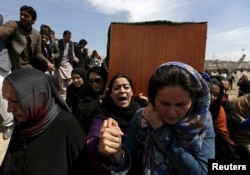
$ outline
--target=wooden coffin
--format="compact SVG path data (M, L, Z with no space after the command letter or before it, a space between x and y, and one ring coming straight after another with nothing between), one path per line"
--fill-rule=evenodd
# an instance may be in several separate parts
M204 67L207 27L207 22L197 22L199 23L189 22L177 23L166 21L151 21L153 22L131 23L111 23L108 33L107 55L106 60L108 64L109 74L109 79L118 73L123 73L129 75L134 83L135 89L134 94L137 95L142 92L145 95L147 95L147 88L148 80L152 73L160 64L170 61L180 61L189 64L201 72L204 68Z

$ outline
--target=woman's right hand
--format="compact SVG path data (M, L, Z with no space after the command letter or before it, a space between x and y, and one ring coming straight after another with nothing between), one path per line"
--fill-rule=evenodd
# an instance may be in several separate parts
M122 147L122 136L124 135L117 123L114 119L110 118L106 119L108 120L105 120L100 131L99 142L98 146L98 150L100 154L108 155L115 154L120 154L121 150L122 150L121 145Z
M150 104L142 110L142 114L144 118L148 121L153 128L156 129L164 125L164 122L163 121L159 116L155 109L152 105L153 104Z

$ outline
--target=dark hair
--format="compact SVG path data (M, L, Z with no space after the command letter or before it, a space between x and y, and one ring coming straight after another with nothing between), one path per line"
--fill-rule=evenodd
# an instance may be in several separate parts
M30 6L24 5L20 8L20 12L23 11L24 11L28 12L31 16L33 20L36 20L37 18L37 14L34 8Z
M87 45L87 41L85 39L81 39L79 42L79 45L84 44L82 45Z
M240 78L240 80L247 81L248 79L247 75L243 74Z
M200 88L198 83L194 76L189 72L183 68L173 65L166 65L168 66L163 66L154 71L149 80L148 91L148 95L150 102L153 106L155 105L154 100L159 90L167 86L179 86L186 90L190 93L190 97L193 99L196 95L198 91L199 93Z
M45 24L41 24L40 26L40 30L46 30L51 31L51 30L50 26L49 26Z
M214 85L220 86L219 87L219 92L220 90L219 95L222 97L224 93L224 87L222 82L222 78L221 77L213 76L211 78L211 86Z
M98 54L97 50L93 50L91 55L96 54Z
M51 30L51 34L54 35L55 35L55 34L54 30Z
M109 91L111 92L112 91L112 87L114 83L115 80L119 78L124 78L128 80L126 81L128 81L130 85L132 90L134 90L134 87L132 81L128 75L122 74L117 74L110 80L109 85Z
M82 52L87 51L88 53L88 48L83 48Z
M225 82L228 82L230 87L231 87L232 83L229 78L227 78L220 76L212 76L212 78L215 78L222 83L222 84L224 88L223 81ZM224 89L223 88L223 90L224 90Z
M71 32L69 30L65 30L63 33L63 36L70 35L71 35Z
M44 35L48 37L50 40L51 36L50 38L50 32L48 30L44 30L44 29L40 31L40 35Z
M104 85L105 84L107 83L108 73L106 69L102 67L93 67L89 69L87 75L87 80L89 80L89 75L91 72L95 72L96 73L102 77L104 81Z
M213 79L217 79L219 81L229 81L229 79L218 75L216 76L211 76L211 80L213 77Z

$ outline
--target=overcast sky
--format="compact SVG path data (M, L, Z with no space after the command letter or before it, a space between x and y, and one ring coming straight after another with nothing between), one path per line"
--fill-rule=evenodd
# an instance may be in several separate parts
M55 31L58 38L62 38L62 34L64 30L70 30L72 33L72 40L78 42L81 38L85 38L88 42L87 47L91 50L97 50L102 56L106 56L107 34L111 22L137 22L159 20L164 20L176 22L207 22L207 27L206 59L216 59L230 61L235 61L239 59L243 53L246 54L246 60L250 62L250 15L249 11L250 5L250 0L209 0L205 1L197 0L7 0L0 0L0 13L4 15L4 20L19 20L19 8L23 5L30 5L34 7L38 13L38 17L34 27L38 30L41 24L48 24Z

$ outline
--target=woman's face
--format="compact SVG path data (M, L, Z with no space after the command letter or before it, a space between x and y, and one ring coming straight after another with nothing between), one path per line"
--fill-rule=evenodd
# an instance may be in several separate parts
M224 80L222 81L224 88L224 93L228 95L230 94L230 86L229 81Z
M71 77L73 82L74 86L78 88L81 87L84 83L84 81L80 75L76 73L73 73Z
M90 84L94 92L98 92L104 89L104 85L105 86L103 78L95 72L90 72L89 74L89 78L88 76Z
M186 90L179 86L167 86L160 89L159 89L157 94L154 100L155 104L155 109L157 112L160 118L166 123L171 125L175 124L180 120L185 117L186 113L188 112L191 107L192 103L192 99L190 97L190 93Z
M133 95L133 91L131 86L129 82L126 78L120 77L122 78L117 78L114 82L112 86L111 93L111 97L116 105L122 108L125 108L129 106Z
M4 84L3 82L2 92L3 98L7 100L8 102L8 106L7 110L8 112L12 112L13 116L20 122L26 122L28 119L25 114L21 105L19 102L19 100L16 92L14 88L11 84L5 82Z
M219 97L220 93L220 87L218 85L214 84L212 84L211 91L211 103L212 103Z

